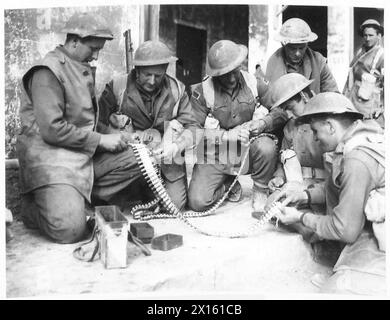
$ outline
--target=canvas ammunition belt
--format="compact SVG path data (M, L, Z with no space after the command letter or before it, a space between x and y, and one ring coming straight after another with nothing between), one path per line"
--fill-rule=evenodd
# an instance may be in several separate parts
M245 162L249 154L250 147L248 147L244 156L240 167L234 180L221 199L218 200L210 209L201 212L189 211L184 213L180 211L172 201L167 192L159 175L155 165L153 163L149 149L144 144L129 144L133 150L142 173L149 186L156 197L156 199L144 205L135 206L131 211L134 219L147 220L163 218L178 218L192 228L201 233L207 235L212 236L234 238L240 238L249 236L259 227L263 225L273 217L266 211L263 217L254 224L245 232L238 232L232 233L220 232L216 233L203 230L191 223L188 218L204 217L213 214L222 204L237 181L245 166ZM162 213L150 213L150 211L145 213L145 209L150 208L159 203L160 201L166 212ZM273 134L263 133L250 139L250 143L261 137L267 136L274 140L277 145L277 139Z

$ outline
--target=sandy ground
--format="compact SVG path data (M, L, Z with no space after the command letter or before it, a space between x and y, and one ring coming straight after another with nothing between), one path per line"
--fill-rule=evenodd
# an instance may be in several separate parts
M132 298L144 297L183 297L194 294L218 294L229 293L235 296L244 296L249 295L255 298L270 295L293 295L318 293L318 288L311 283L311 279L315 274L330 275L330 268L313 261L311 247L303 241L300 235L288 232L269 224L255 228L256 220L251 217L250 198L250 177L240 177L244 190L244 199L239 203L226 203L212 216L190 220L192 224L210 233L247 233L249 229L253 231L250 236L237 239L208 236L201 234L178 219L164 219L148 221L154 228L155 236L171 233L183 235L183 246L169 251L151 250L152 256L144 256L132 245L128 244L128 266L122 269L105 269L100 260L91 263L80 261L74 258L72 252L79 244L63 245L53 243L43 237L36 231L26 229L21 222L15 220L11 227L13 238L6 246L6 290L8 298L21 297L53 297L75 295L82 298L94 294L114 295L125 294Z

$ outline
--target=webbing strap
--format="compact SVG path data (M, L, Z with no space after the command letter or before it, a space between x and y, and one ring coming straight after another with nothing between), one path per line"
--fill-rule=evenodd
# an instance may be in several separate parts
M98 239L96 241L96 243L91 256L89 258L88 256L88 252L89 254L90 250L86 250L84 253L83 250L87 245L91 243L95 240L95 238L98 238L98 234L100 233L100 231L97 226L97 224L96 223L92 233L91 239L85 242L78 247L73 251L73 255L76 259L89 262L93 262L94 261L96 256L99 251L99 243Z
M171 84L172 93L176 102L174 106L172 114L172 118L175 119L177 116L181 98L183 94L183 91L178 80L174 77L167 75L170 80L171 78L171 83L174 82L176 86L172 86Z
M384 53L384 51L382 47L380 47L377 52L373 61L370 73L372 74L374 73L377 66L377 64L380 58Z

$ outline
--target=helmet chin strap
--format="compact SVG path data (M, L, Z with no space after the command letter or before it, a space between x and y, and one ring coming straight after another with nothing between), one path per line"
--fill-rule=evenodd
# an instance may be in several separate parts
M309 99L306 94L302 91L300 91L300 95L305 104L309 101Z

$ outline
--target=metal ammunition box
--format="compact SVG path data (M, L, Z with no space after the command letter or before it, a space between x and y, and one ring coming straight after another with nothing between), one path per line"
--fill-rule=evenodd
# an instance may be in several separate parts
M141 223L131 223L130 226L130 230L133 235L139 239L145 244L149 244L151 241L154 235L154 228L148 223L143 222Z
M166 235L159 236L152 239L151 247L154 249L159 250L165 251L173 249L183 245L183 238L181 235L171 234L164 234Z
M116 268L123 268L127 267L127 249L128 221L124 215L121 212L117 206L96 206L96 220L100 231L99 235L100 251L100 257L103 264L107 269Z

